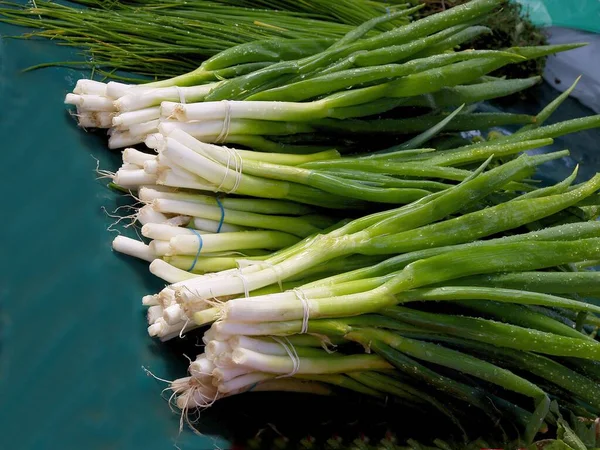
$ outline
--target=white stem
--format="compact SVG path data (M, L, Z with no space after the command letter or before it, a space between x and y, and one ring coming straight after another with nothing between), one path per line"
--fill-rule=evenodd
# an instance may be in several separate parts
M219 185L228 190L232 189L235 183L236 173L235 171L227 171L225 167L204 157L188 147L171 138L167 138L167 148L161 152L176 164L190 172L213 184ZM232 178L229 181L225 178ZM230 172L232 176L228 177Z
M159 165L158 160L151 160L149 161L145 161L142 168L146 173L150 174L157 175L159 171Z
M305 257L305 253L300 253L276 264L265 268L262 264L257 264L241 270L241 278L239 273L232 276L223 272L212 279L206 279L206 282L193 279L185 283L186 292L182 291L181 295L184 301L188 301L193 302L195 298L218 298L241 294L247 291L253 291L257 289L283 281L294 275L308 269L314 264L313 259ZM328 236L320 236L324 239L328 239ZM157 200L158 203L163 200Z
M164 198L170 196L175 192L166 192L146 187L142 187L139 191L138 195L141 201L146 203L150 203L154 200L158 198Z
M186 325L182 323L175 325L169 325L160 317L156 322L148 327L148 334L152 337L159 337L163 341L169 340L178 336L197 327L191 322Z
M74 94L85 94L92 95L107 96L107 85L108 84L89 79L79 79L76 83L76 85L73 91Z
M195 279L189 280L185 283L185 289L179 291L183 301L192 303L199 298L219 298L242 294L247 291L251 292L262 287L277 283L279 280L283 281L289 277L284 268L276 269L273 267L261 268L261 264L257 264L241 270L241 273L229 274L223 273L212 279L208 279L204 282L196 281ZM283 265L279 264L274 267L280 267Z
M112 81L107 84L107 96L112 98L117 99L130 92L138 91L142 92L144 90L149 88L144 88L144 85L133 85L116 82Z
M159 305L158 299L158 295L156 294L152 294L154 295L146 295L142 297L142 305L147 306L152 306Z
M145 153L133 148L125 148L122 153L122 158L124 162L135 164L142 167L146 161L155 161L158 155L154 154Z
M190 229L186 228L173 226L164 224L151 223L143 226L141 232L143 236L152 239L156 239L161 240L168 241L172 238L179 235L190 235L195 236L194 232Z
M160 118L160 106L146 108L134 111L126 112L121 113L115 116L112 121L112 126L121 126L130 127L133 125L155 120Z
M144 186L139 189L138 198L145 203L151 203L157 199L181 200L215 207L214 203L215 195L206 195L199 193L190 193L178 192L167 187L162 187L162 189L157 189L153 187ZM218 226L218 222L214 221L215 227ZM189 224L190 218L186 215Z
M204 233L199 236L194 234L180 235L175 236L170 239L170 244L173 254L193 256L199 251L204 254L232 251L241 251L249 249L264 248L272 249L281 247L291 243L295 242L294 238L290 235L284 232L268 230L258 230L254 231L248 231L221 233ZM280 237L286 240L282 243L278 246L265 241L275 237Z
M231 352L231 346L227 342L212 340L206 345L205 350L206 357L210 360L213 360L223 355L225 355Z
M126 147L138 144L144 142L146 135L135 135L127 131L116 131L111 134L108 141L108 145L109 149L114 149Z
M281 121L293 120L299 117L306 120L311 117L316 118L322 118L318 114L321 108L319 102L306 102L302 103L296 102L266 101L216 101L187 104L165 102L161 103L161 116L174 117L183 122L194 120L209 121L221 121L228 116L232 119L251 119Z
M201 237L194 234L186 236L175 236L168 241L174 255L185 255L192 256L197 253L201 242L204 244L200 250L204 250L205 253L209 253L215 251L222 251L222 249L214 250L210 245L204 246L207 242L208 235ZM229 248L224 250L230 250Z
M174 130L167 139L162 153L166 155L174 155L170 159L175 163L205 180L215 186L210 190L217 191L227 191L231 193L237 189L242 179L243 169L243 158L238 150L213 145L201 142L189 134L181 130Z
M276 377L275 375L268 373L256 372L252 372L237 377L225 382L219 384L218 391L222 393L227 393L250 386L256 383Z
M152 184L157 182L157 176L155 175L146 173L142 168L137 170L117 171L113 179L114 182L118 185L127 188L136 188L141 185L148 184Z
M211 340L215 339L215 331L210 328L203 334L202 340L205 345L209 343Z
M141 135L145 136L149 134L156 133L158 130L159 120L155 119L141 123L133 124L129 126L129 132L136 135Z
M294 361L288 356L280 356L268 355L250 350L241 348L236 348L232 353L232 360L237 364L250 369L263 372L283 374L288 373L294 370Z
M121 253L151 262L157 257L151 250L150 247L143 242L120 235L113 240L112 249Z
M112 122L113 112L82 111L77 114L78 122L79 126L85 128L110 128Z
M216 400L222 397L212 385L202 385L200 386L193 386L186 392L178 396L176 402L177 407L181 409L198 408L203 408L211 406Z
M177 323L188 319L182 307L178 304L174 304L164 309L162 318L169 324L172 325Z
M79 95L70 93L65 96L65 104L69 104L77 106L81 111L112 112L117 111L112 100L106 97L98 95L89 95L85 94Z
M120 166L119 170L124 170L122 171L129 170L136 170L143 169L143 168L135 164L125 162Z
M176 130L181 130L196 138L206 142L216 142L219 136L226 134L239 134L243 135L248 133L248 127L244 124L237 122L231 122L224 124L223 120L203 121L186 122L184 121L165 120L160 123L158 127L159 132L167 136ZM227 133L222 132L227 125Z
M205 354L202 354L197 357L195 361L191 363L188 370L192 377L197 377L201 375L212 375L212 374L216 367L214 365L206 356Z
M156 211L151 205L146 205L141 208L138 211L136 219L140 224L145 225L151 223L164 223L169 219L165 215L160 212Z
M175 380L171 382L171 386L170 384L171 389L174 393L181 394L190 389L191 385L190 383L191 379L191 377L183 377L185 378L180 378Z
M232 349L243 348L265 354L286 356L288 354L285 348L279 343L274 341L270 342L266 342L262 340L253 338L246 336L234 336L229 342Z
M170 160L167 155L164 154L162 150L160 150L157 159L160 169L168 168L175 169L182 172L187 174L195 180L197 177L186 169L186 168L178 165L173 161Z
M184 188L207 191L217 192L216 186L208 184L198 177L182 169L174 168L170 169L161 170L158 179L158 184L178 188Z
M173 304L164 309L162 318L170 325L175 324L181 322L191 321L190 316L199 311L202 311L209 308L207 302L197 302L189 308L183 309L181 305L177 304Z
M261 161L263 157L260 152L236 149L229 147L225 147L201 141L190 134L179 128L175 128L169 132L168 137L173 139L202 155L215 160L226 165L230 157L232 149L241 156L243 160ZM282 164L289 165L289 155L283 154L270 154L270 160L275 163L280 157Z
M147 136L144 142L146 146L150 148L158 151L163 149L165 142L165 136L164 136L160 133L155 133Z
M168 225L169 225L177 227L186 227L190 222L192 217L179 215L180 216L175 216L168 219L166 223Z
M158 257L167 256L165 255L170 255L172 250L168 241L152 240L149 245L150 250Z
M216 382L218 386L218 384L232 380L232 379L246 374L250 372L250 370L244 367L237 367L233 368L217 368L213 369L212 374L214 379L213 383Z
M254 322L270 322L296 320L302 319L306 314L310 317L318 317L319 309L319 302L310 298L304 296L305 301L301 301L293 292L289 293L276 294L253 297L252 300L246 299L234 299L227 302L223 305L223 317L228 320L247 323Z
M150 264L149 269L152 274L160 278L169 283L173 283L186 280L194 277L198 275L196 275L178 268L168 263L161 259L156 259Z
M163 310L162 306L158 305L154 305L156 306L150 306L147 311L147 318L149 325L153 324L158 321L158 319L162 318L163 314Z
M172 287L168 286L160 291L158 295L159 304L161 304L165 309L172 305L177 304L176 291Z
M236 367L236 364L232 359L231 353L225 353L219 355L213 359L213 361L216 367L223 368L231 368Z
M205 195L198 193L189 193L173 191L159 190L148 188L143 188L139 195L141 200L145 202L150 202L155 199L161 198L165 199L189 201L196 203L212 205L214 206L215 200L215 195ZM165 160L169 161L161 152L159 160L163 164Z
M313 358L307 357L277 356L264 354L245 349L238 348L232 351L232 360L238 364L257 371L280 374L325 374L342 373L366 370L376 370L389 369L393 367L387 361L376 355L372 354L358 354L341 356L317 357Z
M177 190L172 188L159 185L145 185L140 187L141 188L149 189L154 191L163 192L177 192Z
M200 101L219 83L208 84L190 87L178 87L154 88L147 88L144 92L138 93L132 90L118 99L115 104L119 111L132 111L161 104L164 101L184 101L188 102L195 101Z
M240 231L251 230L251 228L224 223L220 224L220 222L215 220L206 219L197 217L194 217L193 220L195 229L200 230L207 232L217 233L217 229L218 231L220 225L220 232L236 232Z
M228 164L232 155L232 151L235 151L243 160L243 155L247 156L257 152L249 152L203 142L181 129L173 129L170 133L168 137L193 150L197 153L210 159L221 163L222 164Z
M219 220L222 214L219 207L194 202L178 200L164 199L159 198L153 201L152 205L157 210L164 213L179 214L189 216L196 218L207 218L211 220Z

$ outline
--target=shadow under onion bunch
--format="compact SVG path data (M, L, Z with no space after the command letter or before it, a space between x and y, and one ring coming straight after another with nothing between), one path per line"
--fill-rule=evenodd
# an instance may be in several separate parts
M111 148L125 147L122 166L112 177L114 186L134 194L143 205L136 216L144 240L116 237L113 249L149 261L151 272L170 284L142 300L148 308L149 335L167 341L191 332L200 334L205 348L189 365L189 374L170 383L182 414L241 393L267 391L288 391L326 395L349 393L400 404L406 411L422 412L452 427L456 439L466 442L483 427L491 430L491 439L525 445L549 436L575 450L575 439L565 438L564 414L591 425L600 416L600 343L598 339L600 275L590 269L600 262L600 174L579 183L577 172L551 186L539 186L534 176L544 163L566 157L569 151L542 152L557 137L600 126L600 115L545 126L545 122L571 92L563 93L536 116L473 113L470 108L478 102L526 89L538 79L500 80L486 75L504 65L569 49L578 45L512 48L504 51L452 51L457 42L477 34L480 22L503 3L498 0L476 0L370 37L373 27L414 11L402 10L365 22L338 40L316 50L314 42L274 41L245 44L212 57L191 73L147 85L136 86L80 80L66 102L77 106L80 124L109 128ZM373 136L394 135L399 142L383 149L315 145L320 135L351 137L364 133ZM444 136L431 146L432 139L444 131L486 130L506 123L519 127L512 135L489 134L475 143ZM407 117L379 119L377 115L401 109ZM153 151L147 152L127 146L143 142ZM423 108L425 113L410 116L408 106ZM246 149L219 146L233 143Z

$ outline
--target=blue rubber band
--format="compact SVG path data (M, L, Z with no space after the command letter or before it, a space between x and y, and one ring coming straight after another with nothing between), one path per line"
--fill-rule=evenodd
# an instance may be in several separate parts
M256 388L259 383L258 382L251 385L247 392L250 392Z
M219 198L217 196L216 200L221 211L221 217L219 222L218 227L216 232L219 233L221 232L222 227L224 223L225 214L225 210L223 205Z
M194 229L189 229L198 237L199 243L198 249L191 266L188 270L188 272L191 272L194 268L198 260L201 250L202 250L203 242L201 235Z

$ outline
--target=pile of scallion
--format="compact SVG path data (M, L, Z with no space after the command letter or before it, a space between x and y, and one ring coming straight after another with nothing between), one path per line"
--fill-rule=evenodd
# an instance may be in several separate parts
M149 334L162 340L176 339L186 333L200 333L206 347L189 366L189 375L171 383L178 407L186 414L190 409L207 407L225 397L253 391L292 391L328 395L350 392L399 404L408 411L423 412L452 426L458 439L468 440L481 429L492 429L496 438L527 445L564 428L563 416L573 415L591 430L600 415L599 273L590 269L600 264L600 175L576 183L577 170L553 186L539 186L534 177L545 163L568 156L569 151L539 152L559 136L600 126L600 115L543 125L571 91L565 92L536 116L475 113L477 102L514 93L533 85L538 79L504 80L487 75L504 65L578 47L571 45L456 52L452 49L489 30L477 24L501 8L502 0L475 0L435 15L373 34L379 26L408 16L417 9L400 9L367 21L336 40L264 40L235 46L211 57L189 74L141 86L80 80L65 102L76 106L80 126L109 129L109 147L123 148L123 165L112 176L113 186L133 194L141 204L137 217L144 240L116 237L113 249L149 261L151 272L169 284L158 293L142 298L148 309ZM567 450L598 446L576 436L565 439L558 433ZM517 127L511 136L486 131L505 124ZM482 130L476 143L459 132Z

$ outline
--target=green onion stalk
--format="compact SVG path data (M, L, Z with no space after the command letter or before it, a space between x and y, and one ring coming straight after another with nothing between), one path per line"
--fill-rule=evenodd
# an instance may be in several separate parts
M479 100L484 86L478 86L483 76L507 64L571 49L578 45L527 47L502 50L453 51L455 44L486 31L485 27L470 26L472 22L480 20L501 4L500 0L476 0L467 6L460 6L410 24L397 26L375 35L369 35L376 28L417 11L418 7L396 11L368 20L336 41L318 40L290 40L253 42L230 48L206 60L196 70L170 79L134 86L113 82L106 84L90 80L80 80L64 101L76 107L80 126L109 128L109 147L121 148L143 142L150 135L160 130L166 133L178 127L206 142L235 143L267 151L278 145L271 139L276 136L323 134L323 127L334 127L345 119L377 115L404 106L419 105L425 101L428 108L435 105L436 97L441 96L439 102L449 101L445 94L448 88L469 87L460 100ZM525 88L537 79L499 81L496 89L484 89L484 98L506 95ZM496 126L528 118L499 116L487 123ZM460 130L477 125L464 117Z

